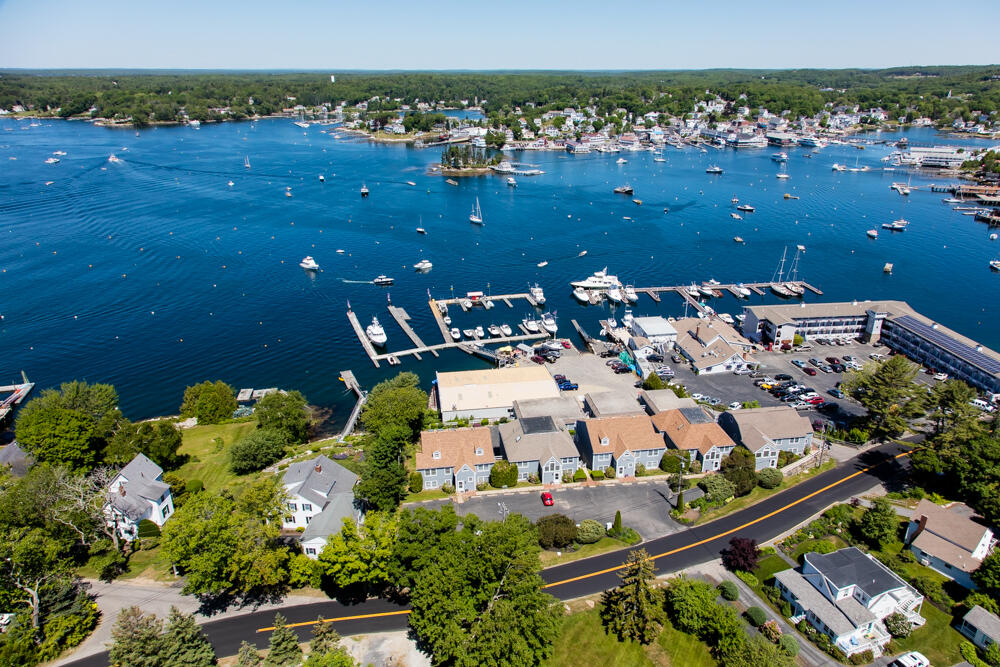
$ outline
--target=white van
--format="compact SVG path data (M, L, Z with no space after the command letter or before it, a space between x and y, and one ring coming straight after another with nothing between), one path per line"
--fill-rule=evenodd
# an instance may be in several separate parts
M995 407L986 401L982 399L976 398L970 402L973 406L983 411L992 413L995 409Z

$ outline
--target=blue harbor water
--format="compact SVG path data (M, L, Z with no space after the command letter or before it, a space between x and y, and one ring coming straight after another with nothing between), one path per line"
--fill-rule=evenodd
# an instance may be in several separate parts
M126 413L133 419L177 412L184 386L206 379L222 379L237 387L300 388L312 403L332 408L332 424L344 419L353 401L337 378L339 370L352 369L365 387L400 370L386 365L374 370L345 317L348 300L364 326L377 314L389 333L389 351L413 347L386 311L387 296L410 313L414 329L429 344L442 342L426 300L479 290L497 293L525 292L529 282L541 284L566 336L574 318L593 335L610 306L579 306L568 284L604 267L637 287L687 284L713 278L725 283L770 280L786 247L789 259L803 244L797 275L825 292L806 301L901 298L926 315L992 347L1000 347L998 281L987 265L1000 251L985 226L954 210L928 189L934 175L880 171L889 146L788 149L787 181L775 179L781 167L769 158L777 149L746 151L665 148L662 163L649 153L568 155L560 152L512 153L510 159L546 174L519 178L515 189L496 175L462 179L456 188L428 171L440 151L370 143L314 125L305 131L286 120L133 130L105 129L74 121L0 121L0 380L13 379L22 368L41 388L75 378L116 384ZM465 314L453 306L454 327L518 323L528 312L525 300ZM480 367L485 364L457 350L445 350L440 359L404 357L401 369L417 371L428 385L434 371ZM666 295L659 305L642 294L635 314L683 315L682 299ZM951 142L929 129L906 133L913 145ZM739 221L731 217L733 196L757 208ZM712 305L720 312L738 313L742 303L727 295ZM893 234L879 227L902 216L911 222L906 232ZM474 227L467 218L478 195L486 225ZM297 266L305 255L313 255L323 269L312 275ZM867 173L832 172L833 162L873 169ZM630 182L641 207L611 189ZM917 190L903 198L889 184L909 180ZM368 283L383 272L397 281L390 289ZM434 270L420 275L411 266L426 257ZM712 163L725 169L721 177L704 173ZM58 164L44 163L56 151L65 151ZM886 261L895 265L891 276L881 272ZM871 228L880 229L877 241L865 237ZM372 192L366 200L358 192L364 183ZM771 294L748 303L779 301ZM889 132L871 138L898 139Z

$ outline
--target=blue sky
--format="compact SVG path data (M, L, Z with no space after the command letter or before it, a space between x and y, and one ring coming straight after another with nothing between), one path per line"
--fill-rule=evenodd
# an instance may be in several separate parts
M952 4L922 0L904 2L777 0L756 3L721 0L604 1L578 0L571 2L505 0L501 2L434 0L427 2L312 0L193 0L110 2L103 0L0 0L0 68L109 67L294 69L678 69L720 67L875 67L922 64L984 64L1000 62L1000 49L991 34L1000 23L1000 1L971 0Z

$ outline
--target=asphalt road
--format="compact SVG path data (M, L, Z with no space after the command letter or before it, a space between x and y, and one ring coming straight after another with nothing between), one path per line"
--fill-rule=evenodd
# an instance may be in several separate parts
M892 478L908 465L908 458L895 458L907 449L891 444L871 450L795 487L748 508L699 527L647 542L642 545L653 558L660 574L673 572L700 563L716 559L732 537L750 537L762 542L787 531L830 504L848 499L869 489L878 482ZM321 616L336 620L336 629L342 635L348 635L406 629L407 623L406 607L376 598L357 605L345 605L331 600L281 609L290 624L305 623L296 629L304 642L311 636L310 622ZM617 573L625 559L623 552L614 552L544 570L542 574L548 592L559 599L570 599L600 592L618 583ZM272 625L274 611L267 611L204 623L201 628L220 656L234 655L244 640L266 647L270 633L259 631ZM103 653L69 663L74 667L102 667L108 664L107 654Z

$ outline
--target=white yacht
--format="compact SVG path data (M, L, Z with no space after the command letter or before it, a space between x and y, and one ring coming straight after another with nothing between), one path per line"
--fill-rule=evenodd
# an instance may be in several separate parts
M778 162L787 162L788 158L788 154L785 152L781 152L772 154L772 160Z
M558 328L554 314L548 311L541 316L541 325L548 333L554 334L557 332Z
M444 315L442 319L445 325L450 326L452 323L452 318L448 315Z
M462 332L466 338L473 338L475 334L475 330L473 329L463 329Z
M506 184L511 187L517 187L517 183L514 177L513 176L509 176L506 180Z
M611 316L607 319L607 323L609 327L609 328L614 329L618 327L618 323L616 319L612 316Z
M485 336L485 332L483 327L478 325L475 329L475 331L476 337L480 338L484 338Z
M624 314L622 318L622 325L630 330L634 322L634 318L633 313L631 309L625 309Z
M731 212L730 214L732 218L738 220L743 220L742 216L737 213Z
M847 166L836 163L835 162L832 166L832 170L834 171L843 172L847 170Z
M537 267L542 268L543 268L548 265L548 261L543 261L538 263L537 262Z
M318 179L321 182L325 182L325 177L323 174L319 174Z
M501 328L497 325L493 324L488 327L489 334L494 337L501 337Z
M60 162L59 158L54 157L50 157L45 160L46 165L47 164L56 164Z
M700 293L704 296L709 297L713 297L714 293L713 289L708 286L704 285L698 288Z
M697 298L700 294L698 286L693 283L691 285L685 288L686 293L693 297Z
M477 196L476 202L469 217L470 223L482 225L483 223L482 213L480 207L479 201Z
M227 183L228 187L232 187L234 186L234 182L231 180L230 179Z
M308 270L313 271L319 270L320 266L317 263L312 256L307 256L302 259L299 265L304 269Z
M711 174L723 174L723 169L717 165L713 165L706 168L706 173Z
M878 235L878 234L877 230L871 229L866 232L866 233L868 237L873 239L877 239Z
M462 301L462 304L463 308L467 310L472 308L473 305L471 300L467 298Z
M609 300L618 303L622 303L623 299L622 293L618 287L611 287L607 289L606 294Z
M638 296L635 290L634 286L629 284L624 287L623 291L623 295L626 300L630 302L637 302Z
M751 291L742 284L742 283L737 284L735 289L739 294L742 298L747 298L751 295Z
M416 271L428 271L432 269L433 265L430 261L426 259L422 259L413 266Z
M368 338L374 345L383 346L387 343L387 336L383 328L378 321L377 316L373 316L371 324L366 329L366 334Z
M881 228L893 231L905 231L909 223L909 222L904 219L898 219L890 223L883 223Z
M571 282L572 287L580 287L586 289L605 289L613 287L621 287L622 284L617 276L607 274L607 266L603 269L596 272L590 277L582 281Z
M587 291L581 287L578 287L573 290L573 296L578 300L583 303L589 303L589 295Z
M531 333L539 333L540 331L539 323L532 318L523 318L522 323L527 330Z
M366 184L363 184L360 193L363 198L368 197L369 193L369 189L368 189Z
M546 300L543 289L536 283L535 285L529 288L529 292L531 296L537 304L542 305L546 302Z
M394 281L394 279L385 275L379 275L373 280L373 284L381 286L392 285Z
M776 175L776 178L780 180L784 180L790 178L790 175L786 173L780 173Z
M512 335L512 328L507 324L500 325L500 329L503 335L508 337Z
M451 336L454 341L459 341L461 338L461 333L459 329L457 328L451 328L450 333Z
M623 164L627 163L627 160L621 157L616 160L616 164Z

